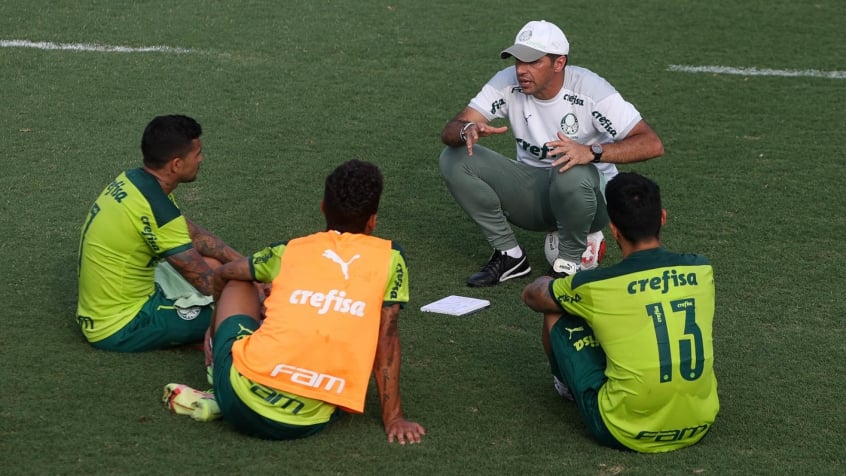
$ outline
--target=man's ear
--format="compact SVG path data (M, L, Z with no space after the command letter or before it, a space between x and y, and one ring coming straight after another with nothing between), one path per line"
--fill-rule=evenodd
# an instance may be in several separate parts
M368 234L372 234L375 229L377 222L377 214L372 214L369 218L366 224L365 229L365 233Z
M621 239L621 235L619 229L615 226L613 222L609 222L609 227L611 231L612 235L615 240L615 241L619 243Z
M181 169L183 165L184 159L181 157L177 156L170 159L167 166L168 170L173 174L177 174Z
M325 215L325 205L324 200L321 200L320 203L320 209L322 214Z
M568 56L566 55L561 55L563 56L559 56L555 59L554 70L556 72L564 71L563 70L566 65L568 60Z
M666 209L662 209L661 214L661 224L662 228L666 223L667 219L667 211Z

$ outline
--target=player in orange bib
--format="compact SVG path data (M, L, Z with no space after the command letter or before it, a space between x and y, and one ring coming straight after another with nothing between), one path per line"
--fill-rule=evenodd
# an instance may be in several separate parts
M215 273L216 312L213 324L213 392L224 418L240 432L267 439L294 439L316 434L343 411L362 413L371 372L375 376L388 442L419 443L425 428L404 418L400 403L399 384L401 352L397 326L399 310L408 300L408 273L402 250L391 241L372 236L383 185L382 173L372 164L354 159L339 166L327 177L321 208L326 218L327 230L268 247L248 257L224 265ZM263 319L259 294L252 282L270 283Z

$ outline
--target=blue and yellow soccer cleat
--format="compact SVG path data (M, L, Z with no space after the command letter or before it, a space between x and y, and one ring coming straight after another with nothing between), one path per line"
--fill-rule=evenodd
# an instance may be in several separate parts
M218 419L222 416L218 405L214 397L213 393L200 391L183 384L176 384L173 383L165 385L162 400L164 404L171 412L181 415L188 415L195 420L200 421L210 421Z

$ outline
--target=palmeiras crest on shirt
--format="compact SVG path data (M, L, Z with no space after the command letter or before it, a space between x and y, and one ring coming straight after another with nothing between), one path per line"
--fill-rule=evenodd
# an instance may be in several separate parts
M181 319L188 321L194 320L199 316L202 309L200 306L192 306L187 308L177 307L176 308L177 313Z
M560 123L561 129L563 133L567 136L574 136L578 134L579 128L579 122L576 116L572 113L567 113L562 119Z

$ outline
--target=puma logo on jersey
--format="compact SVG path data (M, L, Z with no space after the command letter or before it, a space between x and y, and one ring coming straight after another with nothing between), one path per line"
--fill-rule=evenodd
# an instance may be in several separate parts
M578 331L584 332L585 330L583 326L579 326L575 328L566 328L564 329L568 331L568 339L572 339L573 333L576 332L580 332Z
M354 255L349 261L344 261L334 250L328 249L323 252L322 256L331 260L339 265L344 276L345 280L349 280L349 265L361 256L358 254Z

